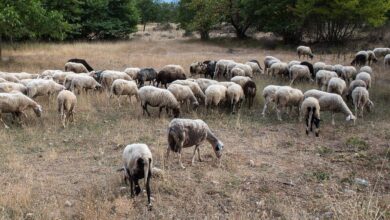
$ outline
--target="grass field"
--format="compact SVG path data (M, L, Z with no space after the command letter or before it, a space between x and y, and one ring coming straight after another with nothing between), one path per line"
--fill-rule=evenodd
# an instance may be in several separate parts
M121 157L124 146L131 143L142 142L149 145L153 153L155 166L161 168L167 143L166 129L171 119L165 116L158 120L156 108L152 110L152 118L144 117L139 103L130 103L123 99L123 105L119 108L116 100L109 100L105 93L78 97L78 106L76 112L76 122L65 129L61 127L55 108L55 99L38 98L44 109L43 117L37 120L30 111L29 118L23 127L12 125L10 129L0 128L0 219L216 219L390 219L390 87L390 72L379 64L373 68L375 72L373 87L370 91L371 98L375 104L375 110L363 119L359 118L355 126L346 122L344 116L338 115L335 126L331 126L329 113L322 113L323 122L320 137L306 136L303 123L299 123L295 114L279 123L273 111L264 118L260 115L263 105L261 91L267 84L288 84L265 76L256 77L258 91L254 108L249 111L246 106L236 115L231 115L227 110L215 111L208 115L203 107L196 112L184 112L183 117L204 119L225 145L222 166L218 169L214 153L206 142L201 149L204 160L190 167L192 149L184 149L183 160L186 170L179 168L176 157L171 157L169 170L164 170L164 176L152 179L153 211L147 211L145 194L131 200L117 170L121 165ZM121 70L131 66L160 68L167 64L180 64L187 70L193 61L228 58L243 62L252 59L262 60L267 55L272 55L286 61L297 59L294 50L266 50L234 43L230 45L226 44L202 43L198 41L157 36L150 36L123 42L44 44L19 44L16 50L6 49L3 56L10 56L10 61L1 63L0 70L16 72L21 71L39 73L46 69L61 69L68 58L85 58L96 69L110 69ZM317 55L314 61L347 64L351 61L350 53L339 57L334 54ZM355 178L366 179L369 183L368 187L357 184ZM305 90L316 86L304 83L296 86ZM10 117L6 117L6 122L10 125Z

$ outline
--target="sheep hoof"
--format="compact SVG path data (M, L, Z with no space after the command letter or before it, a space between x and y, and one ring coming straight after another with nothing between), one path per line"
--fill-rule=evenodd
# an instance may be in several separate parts
M152 211L153 207L152 204L148 204L147 207L148 205L148 211Z

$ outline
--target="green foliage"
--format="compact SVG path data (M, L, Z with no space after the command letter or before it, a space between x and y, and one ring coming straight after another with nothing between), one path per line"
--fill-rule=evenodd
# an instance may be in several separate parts
M157 4L153 1L155 0L137 0L137 7L139 11L140 17L140 21L144 26L144 31L145 29L145 25L149 22L155 21L157 18L157 9L158 11Z
M368 143L365 141L357 137L352 137L348 139L347 138L346 145L350 147L355 148L360 151L363 151L368 149L369 147Z

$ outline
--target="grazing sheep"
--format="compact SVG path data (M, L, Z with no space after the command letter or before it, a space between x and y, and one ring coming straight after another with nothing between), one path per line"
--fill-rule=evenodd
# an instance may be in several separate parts
M275 95L276 91L282 86L273 85L269 85L265 87L262 92L262 95L265 101L262 113L262 116L265 117L265 113L268 107L269 103L274 102L275 100Z
M355 109L355 114L357 117L360 110L360 115L363 119L363 116L364 108L368 108L366 109L370 112L373 106L374 106L373 102L369 99L369 93L367 89L363 87L358 87L353 90L352 95L353 102Z
M279 62L272 64L268 71L273 76L279 76L283 78L288 78L289 74L289 70L288 65L287 63Z
M384 63L386 67L390 66L390 54L387 54L384 58Z
M251 108L253 104L257 89L255 82L254 83L251 79L250 81L248 81L242 86L246 101L247 100L248 100L248 104L249 108Z
M196 98L191 89L187 86L176 84L170 84L172 85L168 86L168 90L175 96L178 102L183 102L187 103L187 107L189 101L194 110L199 106L199 103Z
M38 96L50 96L65 89L65 87L64 86L57 83L52 80L38 79L34 79L27 84L27 94L30 98L34 98Z
M103 87L92 77L87 75L82 75L80 74L72 78L70 88L71 91L75 92L77 90L78 92L76 93L80 94L83 89L86 93L88 93L88 90L99 90Z
M203 92L205 92L208 87L212 85L218 84L219 82L215 80L207 79L203 78L199 78L194 81L199 85Z
M357 71L355 67L351 66L345 66L343 67L343 71L341 77L341 78L347 82L348 83L354 79L357 73Z
M246 62L245 65L247 65L251 67L253 75L258 75L262 74L262 71L260 66L259 63L248 61L250 62Z
M344 96L345 95L347 91L347 87L345 81L342 79L334 77L329 80L328 85L327 92L329 93L333 93L338 94L342 96Z
M87 68L82 64L81 63L67 62L65 65L65 70L66 72L83 73L87 73L89 72Z
M305 57L306 55L306 58L310 57L310 59L313 59L314 55L312 52L310 47L304 46L298 46L297 49L297 53L299 58L299 60L301 56Z
M4 83L0 83L0 93L8 93L14 91L18 91L24 94L27 94L27 87L24 85L20 83L8 82L2 82Z
M195 62L190 65L190 72L191 76L194 76L200 74L204 72L206 68L206 65L202 62Z
M240 108L242 102L244 98L244 93L243 88L239 85L235 83L234 84L228 87L226 93L227 98L230 102L232 109L232 114L235 114L237 108Z
M144 184L146 189L148 201L148 209L151 210L152 208L151 197L150 180L152 176L152 162L153 164L152 154L149 148L146 144L142 144L136 143L138 144L132 144L126 146L123 152L123 168L125 172L125 177L130 183L130 187L131 197L134 197L134 189L137 196L141 191L141 189L138 182L140 179L144 179Z
M24 72L19 72L21 73L6 73L8 74L16 77L16 78L20 80L27 79L35 79L39 77L39 75L37 74L32 74Z
M334 118L335 113L339 113L338 112L342 113L347 116L346 120L348 121L352 120L353 122L357 119L356 118L350 110L340 95L331 93L327 93L329 94L324 95L318 99L320 105L321 111L330 111L332 114L332 125L335 125Z
M136 80L138 76L138 75L141 70L140 68L136 68L132 67L134 68L126 68L124 71L125 73L131 77L131 79Z
M309 97L313 97L317 99L321 98L321 97L326 95L330 93L319 90L315 89L310 89L312 90L309 90L304 93L304 97L305 99Z
M110 89L113 82L117 79L132 80L132 79L129 75L124 72L117 71L111 70L105 70L100 74L101 80L101 84L104 88L109 89Z
M368 57L368 65L371 65L372 63L376 63L378 60L376 57L374 52L370 50L367 51Z
M242 88L246 82L251 81L253 80L249 77L243 76L236 76L230 79L232 80L229 81L239 84Z
M63 85L65 84L66 77L71 74L75 74L72 72L65 72L61 71L57 71L52 75L52 79L57 83ZM46 79L45 77L44 79Z
M336 64L335 66L334 64L334 72L336 72L338 76L338 77L342 77L345 73L344 72L344 66L340 64Z
M315 78L315 74L313 65L309 62L305 61L304 61L300 63L300 65L307 66L309 69L311 76L312 80L313 79Z
M10 93L0 93L0 121L4 124L5 128L9 128L5 123L2 118L2 113L10 113L12 114L14 119L16 118L20 119L18 121L20 125L21 123L21 116L23 115L28 116L23 112L26 110L30 108L32 108L34 111L37 117L40 117L42 112L42 107L37 103L33 100L25 95L19 92L12 92Z
M375 48L373 51L376 57L376 58L380 58L384 57L388 54L390 54L390 48Z
M205 92L206 98L206 104L207 110L211 105L218 106L221 101L225 101L226 97L227 88L225 86L218 84L214 84L216 85L211 85L207 88Z
M205 99L206 97L204 93L198 83L187 80L176 80L171 84L177 84L187 86L191 89L193 93L198 100L198 102L205 103Z
M60 115L61 121L64 128L65 128L67 123L75 121L74 120L74 116L75 108L77 103L77 99L74 93L65 89L58 94L57 99L57 110Z
M114 95L115 95L118 97L123 95L128 96L129 99L131 103L131 100L132 96L135 96L138 102L139 99L138 94L138 88L136 83L134 82L136 81L129 81L121 79L118 79L114 81L111 87L111 93L110 97ZM119 105L120 107L120 103L119 101Z
M166 87L164 88L167 88L167 84L179 79L184 80L187 78L184 69L179 65L166 65L159 71L156 78L157 86L157 88L160 84L160 83Z
M315 126L314 131L314 132L317 138L319 136L320 118L320 107L319 102L316 98L310 97L307 98L303 100L301 107L301 115L305 118L306 128L306 134L309 135L309 132L313 132L313 125Z
M351 65L358 66L363 66L367 64L368 58L369 56L367 52L365 51L359 51L359 52L355 54L355 57L351 63Z
M60 72L64 72L61 70L46 70L44 71L40 74L38 78L44 78L48 76L52 76L55 74L53 73Z
M373 71L371 67L369 66L364 66L360 68L359 72L366 72L370 74L371 76L373 73Z
M168 129L168 144L165 161L167 164L170 152L171 151L175 152L179 154L179 164L184 170L184 167L181 160L182 148L186 148L190 147L195 146L194 152L192 158L192 165L194 165L196 152L198 153L198 157L199 161L202 161L200 154L200 145L206 140L210 143L217 158L220 159L222 155L222 151L224 146L222 142L218 139L205 122L201 120L183 119L173 119L170 123Z
M218 84L225 86L227 88L230 86L237 84L236 83L228 81L223 81L225 82L219 82Z
M290 86L284 86L282 87L278 88L275 94L275 100L277 115L279 121L283 121L281 116L283 108L290 107L291 110L294 106L298 107L298 115L300 112L300 107L303 100L304 96L301 90L289 87Z
M18 83L19 83L20 80L16 77L12 75L8 74L4 72L0 72L0 78L1 78L9 82Z
M315 75L318 71L323 70L324 70L324 69L326 65L324 62L316 62L316 64L315 62L313 66L314 70Z
M371 75L369 73L363 72L361 72L356 75L356 79L358 79L362 80L366 83L366 87L367 89L371 88Z
M230 73L232 77L239 76L245 76L245 71L243 69L239 68L233 68L230 72Z
M83 65L88 71L89 72L93 71L94 69L86 62L87 61L83 59L73 58L74 59L69 59L67 62L79 63Z
M331 71L335 72L335 67L332 65L325 65L323 69L324 70Z
M207 78L207 76L210 76L211 79L214 78L214 75L216 68L217 61L211 60L207 60L202 63L205 65L206 65L206 67L204 71L204 77Z
M214 76L213 78L224 76L226 77L227 73L228 67L229 64L236 63L232 60L219 60L216 64L215 73L214 71Z
M251 66L244 64L238 63L234 63L228 66L227 76L231 78L233 76L231 72L233 69L237 69L238 68L243 70L244 72L244 76L247 76L252 78L253 76L253 72Z
M311 80L311 75L310 71L308 67L304 65L299 65L299 64L297 65L293 65L289 70L289 78L291 79L290 86L293 85L294 81L298 79L302 79L305 78Z
M165 108L168 113L168 109L172 109L175 118L180 116L180 106L174 95L169 91L165 89L158 88L151 86L145 86L141 88L140 88L138 94L139 92L139 97L141 101L141 105L143 109L143 114L147 113L150 118L150 114L147 108L148 104L149 105L153 107L159 107L159 117L160 117L162 109Z
M349 100L350 100L350 98L354 89L358 87L362 87L366 88L367 86L365 82L363 80L357 79L358 80L353 80L350 84L347 92L346 99Z
M7 82L8 82L8 81L2 78L0 78L0 83Z
M268 70L271 66L273 64L278 62L282 62L280 60L272 56L266 56L264 60L264 74L265 72L268 76L269 75L269 71Z
M327 89L329 80L334 77L338 77L337 73L332 71L322 70L321 70L316 73L316 84L319 86L317 87L322 89L321 90L325 91Z
M298 65L302 62L300 61L292 60L294 61L290 61L288 64L288 66L289 70L292 66L297 65Z
M155 69L151 68L142 68L138 74L136 79L138 83L139 87L142 87L146 81L149 81L150 83L150 85L154 85L154 83L156 80L157 75L157 71Z

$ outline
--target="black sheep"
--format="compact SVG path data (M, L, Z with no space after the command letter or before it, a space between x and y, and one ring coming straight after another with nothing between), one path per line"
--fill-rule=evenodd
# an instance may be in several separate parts
M157 76L157 71L155 69L151 68L142 68L138 74L137 75L136 79L138 83L139 87L141 87L143 86L145 81L149 81L153 86Z
M209 75L212 80L214 78L214 74L216 67L216 65L217 61L211 60L207 60L202 63L206 65L206 70L205 68L204 75L206 79Z
M243 85L243 89L245 97L248 101L249 109L253 104L254 98L256 95L257 87L256 89L256 84L252 81L248 81Z
M315 79L315 75L313 66L310 62L304 61L300 63L300 65L304 65L308 67L312 77L312 79Z
M363 66L366 65L367 61L367 56L366 56L363 54L357 54L351 63L351 65L359 66Z

